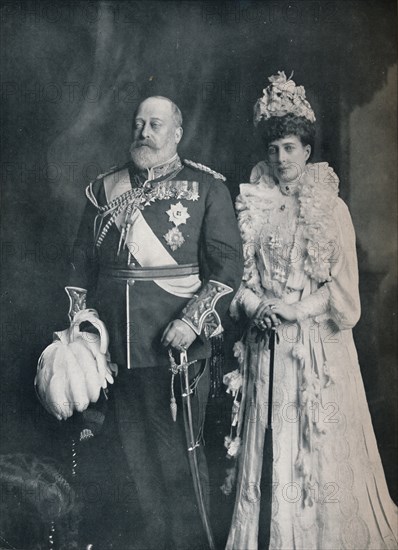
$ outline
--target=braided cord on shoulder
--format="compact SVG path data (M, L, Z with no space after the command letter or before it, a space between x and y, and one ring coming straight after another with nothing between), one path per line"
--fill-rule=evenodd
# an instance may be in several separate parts
M221 179L220 180L225 182L226 180L225 176L200 163L195 162L188 159L183 159L184 164L191 167L195 168L211 175L217 179Z
M134 190L130 190L112 200L109 204L98 208L99 215L103 220L106 216L110 215L110 217L104 226L101 231L101 225L95 239L96 247L100 247L104 239L110 228L115 221L119 214L129 205L134 202L136 198Z

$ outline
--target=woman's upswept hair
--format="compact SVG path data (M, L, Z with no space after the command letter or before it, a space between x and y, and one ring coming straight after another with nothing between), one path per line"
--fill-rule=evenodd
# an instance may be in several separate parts
M311 145L311 153L313 152L315 139L315 124L307 119L307 118L289 113L281 117L272 117L269 119L260 121L258 125L258 132L266 148L273 141L284 138L289 135L293 135L300 139L302 145Z

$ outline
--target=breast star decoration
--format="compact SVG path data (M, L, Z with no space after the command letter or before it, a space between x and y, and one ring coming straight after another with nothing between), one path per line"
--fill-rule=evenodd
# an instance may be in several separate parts
M172 251L174 251L181 247L185 240L182 233L179 229L178 226L182 224L186 224L187 219L191 217L188 213L188 209L179 202L176 204L170 205L170 209L166 212L169 217L169 222L173 223L174 227L171 229L163 236L167 243L170 247Z

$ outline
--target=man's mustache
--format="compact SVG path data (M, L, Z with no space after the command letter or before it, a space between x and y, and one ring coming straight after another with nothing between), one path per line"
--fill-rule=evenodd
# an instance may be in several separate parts
M135 140L132 142L131 149L136 149L145 146L155 149L155 144L149 139L144 139L142 140Z

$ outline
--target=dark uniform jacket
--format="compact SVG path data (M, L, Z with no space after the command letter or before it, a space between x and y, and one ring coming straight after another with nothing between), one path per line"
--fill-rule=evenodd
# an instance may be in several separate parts
M100 176L87 189L88 200L79 229L72 259L72 272L68 285L87 289L87 307L95 307L108 329L110 337L110 350L112 361L122 366L126 366L126 346L129 341L132 368L167 365L169 361L167 351L161 344L161 337L168 323L177 318L183 319L197 332L198 337L188 350L188 360L207 358L210 354L209 337L220 329L219 325L241 281L243 266L240 236L229 192L220 175L200 165L174 157L169 163L139 174L131 162L122 168L128 171L133 192L140 188L148 199L140 202L140 212L154 234L177 264L194 270L198 266L201 285L192 298L177 296L163 289L150 278L137 279L129 287L129 311L126 311L126 281L129 273L141 267L134 255L134 244L130 258L121 235L122 226L117 227L112 217L118 207L121 212L119 219L123 219L131 198L124 191L109 204L104 185L106 176ZM112 173L116 182L121 168ZM129 317L129 327L125 326Z

